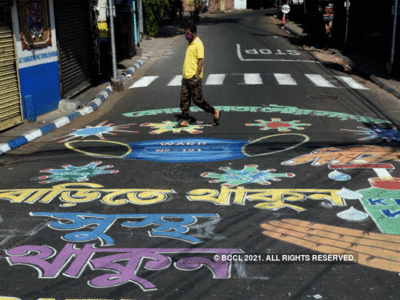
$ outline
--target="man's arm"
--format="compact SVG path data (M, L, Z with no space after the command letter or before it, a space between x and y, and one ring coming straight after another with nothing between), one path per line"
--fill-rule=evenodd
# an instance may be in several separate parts
M199 77L203 68L204 64L204 60L202 57L200 60L199 58L197 62L198 66L197 71L195 75L197 77Z

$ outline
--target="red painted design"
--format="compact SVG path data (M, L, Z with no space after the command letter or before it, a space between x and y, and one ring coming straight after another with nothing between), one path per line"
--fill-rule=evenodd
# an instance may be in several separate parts
M268 127L275 129L282 127L289 128L287 127L291 127L291 124L283 122L271 122L267 123Z
M389 164L346 164L348 165L343 164L341 165L329 165L329 168L332 169L394 169L393 165Z
M371 178L369 179L368 180L372 187L385 189L390 190L400 190L400 178L385 179L375 178Z

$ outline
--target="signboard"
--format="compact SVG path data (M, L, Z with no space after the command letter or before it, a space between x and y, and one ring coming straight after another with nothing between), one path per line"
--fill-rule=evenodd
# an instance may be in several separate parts
M39 0L35 1L23 0L19 0L18 3L18 9L20 30L20 34L22 49L30 49L45 48L52 45L52 40L50 24L49 17L49 12L47 4L47 0Z
M323 21L333 21L334 17L334 15L332 14L324 14L323 17Z
M281 11L283 12L281 13L288 14L290 11L290 6L286 4L284 6L283 4Z

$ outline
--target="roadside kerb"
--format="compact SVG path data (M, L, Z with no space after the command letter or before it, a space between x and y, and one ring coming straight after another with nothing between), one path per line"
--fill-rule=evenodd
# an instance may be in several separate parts
M341 59L349 66L353 69L357 70L360 73L367 77L381 88L393 95L397 98L400 99L400 92L396 90L389 86L384 82L370 72L364 69L357 66L352 60L345 56L339 53L335 53L335 55ZM291 27L290 28L290 24L284 24L284 28L296 35L303 38L307 37L307 34L301 33L295 29ZM308 52L316 59L319 60L312 52Z
M286 23L285 25L284 23L284 28L291 32L292 33L293 33L303 38L307 37L308 35L309 34L302 33L298 31L291 27Z
M111 84L110 86L108 86L99 94L83 108L78 110L75 112L63 117L57 119L51 123L38 129L33 130L19 137L9 141L5 143L0 144L0 155L9 151L15 149L28 143L44 135L68 124L79 117L89 114L97 110L100 106L109 96L112 92ZM148 60L148 57L143 57L137 61L134 66L124 71L122 75L119 78L123 83L127 77L129 77Z

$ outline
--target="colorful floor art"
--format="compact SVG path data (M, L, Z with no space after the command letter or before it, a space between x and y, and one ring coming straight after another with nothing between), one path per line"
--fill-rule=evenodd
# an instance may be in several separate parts
M118 170L105 170L114 167L113 165L109 165L98 167L102 162L101 161L98 161L82 166L62 165L63 169L47 169L39 171L42 173L50 173L50 175L40 176L39 179L46 179L46 180L39 182L44 184L62 181L75 181L80 182L87 181L91 178L99 175L106 174L115 174L119 172Z
M208 138L186 138L176 139L154 140L126 144L117 142L89 140L66 142L66 147L75 151L91 156L108 158L115 157L140 160L154 161L175 163L184 162L204 162L230 160L251 157L263 156L286 151L293 149L309 141L309 136L296 133L289 133L285 134L277 134L264 137L251 142L239 140L218 139ZM118 145L126 148L126 153L120 156L104 155L100 153L94 153L78 148L86 142L96 142L106 144L113 146ZM296 141L284 148L277 150L265 149L262 153L252 154L247 152L248 147L259 142L267 143L270 139L274 139L274 143L278 144L281 139L287 144L288 140ZM106 145L102 146L104 149Z
M138 133L138 131L134 131L120 130L123 128L127 129L131 126L137 124L135 123L120 125L114 125L114 123L106 124L109 121L105 121L95 126L86 126L86 128L79 129L75 131L68 135L58 138L59 139L58 143L62 143L70 140L79 138L83 139L89 136L97 136L100 140L105 140L103 135L108 134L115 135L119 132Z
M263 234L271 238L294 244L309 249L328 254L352 253L357 256L357 262L366 266L394 272L400 272L400 255L399 251L400 243L400 236L376 233L370 233L366 234L364 231L344 228L305 221L293 219L284 219L279 221L271 221L260 225L264 229Z
M358 122L377 124L383 124L381 123L391 124L391 121L365 116L361 116L337 112L317 110L307 109L289 106L273 104L269 104L269 106L215 106L215 109L227 112L245 112L256 113L258 112L263 113L286 114L298 116L303 115L307 115L321 117L335 118L341 120L354 120ZM180 108L167 108L163 109L157 109L142 111L136 111L122 114L123 116L130 117L155 116L165 114L172 114L181 113ZM189 112L201 112L202 110L198 107L191 107Z
M309 163L314 166L330 165L337 164L335 165L354 164L366 164L377 163L385 161L400 161L400 150L397 150L390 147L385 147L369 145L363 146L354 146L343 148L322 148L314 151L308 154L304 155L283 162L280 164L291 166Z
M150 134L161 134L166 132L179 133L183 132L187 132L191 134L198 134L203 132L199 129L203 129L206 126L213 126L208 124L204 124L201 122L196 122L196 124L191 124L191 122L188 126L184 127L179 127L179 126L178 122L166 121L161 122L163 123L146 123L139 125L142 127L151 127L152 129L156 129L158 130L151 131Z
M299 120L287 121L283 121L279 118L273 118L269 121L261 120L254 120L259 123L251 124L253 123L247 123L244 125L248 126L252 126L261 127L260 130L276 130L280 132L289 132L293 129L294 130L304 130L304 126L309 126L312 124L306 123L299 123L300 121Z
M374 126L374 128L373 129L360 127L356 127L360 129L359 130L355 130L343 129L341 130L346 131L355 132L356 135L365 135L367 136L359 139L360 141L377 138L386 140L387 142L396 141L400 141L400 133L397 128L385 129Z
M280 177L281 178L288 177L293 177L296 175L292 173L272 173L276 171L275 169L262 170L258 170L258 165L245 165L244 170L234 170L229 167L224 167L218 168L226 173L225 174L211 173L207 172L201 174L202 177L207 178L212 178L214 179L208 182L212 183L216 183L225 182L222 186L228 187L232 187L247 183L256 183L262 185L270 185L272 181L281 181Z

